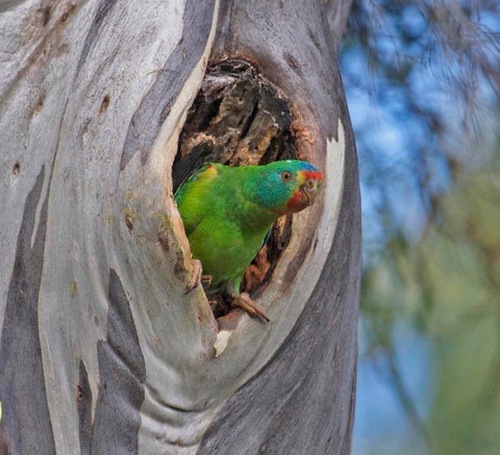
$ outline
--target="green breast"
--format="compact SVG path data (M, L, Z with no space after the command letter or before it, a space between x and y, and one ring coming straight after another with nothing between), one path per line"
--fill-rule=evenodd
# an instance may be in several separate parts
M188 237L194 257L201 260L203 267L203 275L212 275L212 282L210 288L214 290L224 290L230 292L238 292L245 271L261 247L270 226L267 226L259 232L253 231L244 232L240 226L226 219L210 216L201 222L195 230Z

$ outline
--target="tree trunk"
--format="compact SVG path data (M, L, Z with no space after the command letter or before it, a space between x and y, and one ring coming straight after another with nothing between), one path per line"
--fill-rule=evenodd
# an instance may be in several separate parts
M0 454L340 454L349 453L354 409L356 358L356 325L360 270L360 205L355 147L335 52L351 2L339 0L335 8L335 36L330 37L323 1L206 1L186 0L134 2L111 0L17 0L0 1L1 96L0 263ZM217 320L200 285L190 291L197 271L172 196L173 182L205 157L218 157L230 148L238 152L223 159L234 164L295 156L315 163L326 175L318 203L279 226L256 284L246 280L258 304L267 311L272 322L265 324L235 310ZM201 99L209 99L210 112L203 110Z

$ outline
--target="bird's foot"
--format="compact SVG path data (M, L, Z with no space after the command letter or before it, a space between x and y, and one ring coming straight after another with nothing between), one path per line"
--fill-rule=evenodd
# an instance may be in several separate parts
M248 313L252 317L257 317L266 322L270 321L265 312L256 305L250 297L248 293L240 293L240 294L232 296L231 297L234 305L239 307Z
M212 280L212 275L202 275L201 278L201 283L203 287L204 290L206 290L210 287Z
M195 259L191 259L192 267L192 271L190 275L185 294L188 294L195 289L201 284L203 284L202 267L201 261Z

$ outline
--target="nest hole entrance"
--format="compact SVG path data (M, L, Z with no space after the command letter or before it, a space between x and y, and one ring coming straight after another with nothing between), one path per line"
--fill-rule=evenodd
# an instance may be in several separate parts
M298 146L293 126L294 120L290 105L273 84L262 76L253 65L246 61L233 59L214 61L209 64L200 90L188 114L186 122L180 136L178 149L173 165L172 175L174 192L192 171L204 163L210 161L232 166L264 164L279 160L293 159L297 157ZM274 225L266 242L246 271L241 291L248 292L253 298L262 293L290 239L292 222L291 215L279 219ZM221 317L229 312L229 302L221 295L209 296L215 317Z

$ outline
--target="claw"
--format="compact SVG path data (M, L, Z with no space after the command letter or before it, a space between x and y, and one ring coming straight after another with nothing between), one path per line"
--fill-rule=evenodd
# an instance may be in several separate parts
M212 275L202 275L201 278L201 283L204 289L204 290L208 290L209 286L210 287L212 280Z
M188 283L186 287L186 291L185 294L188 294L202 283L203 276L202 275L202 265L200 261L196 259L193 259L192 262L193 269Z
M259 308L253 301L250 297L248 293L242 293L238 295L232 296L233 301L233 305L237 306L245 311L252 317L257 317L266 322L269 322L270 320L264 311Z

